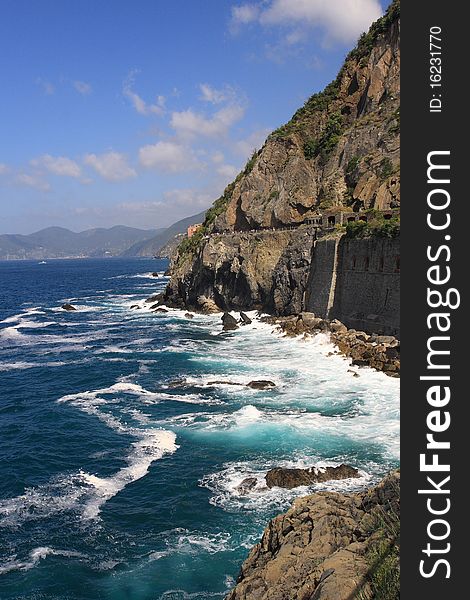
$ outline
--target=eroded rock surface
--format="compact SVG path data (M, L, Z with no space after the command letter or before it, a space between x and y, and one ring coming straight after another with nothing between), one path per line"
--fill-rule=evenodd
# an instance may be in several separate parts
M349 494L322 492L297 499L288 511L270 521L260 541L252 550L242 566L236 587L227 595L226 600L350 600L362 592L367 598L370 563L366 554L385 535L379 524L399 516L399 472L393 472L374 488L359 493Z

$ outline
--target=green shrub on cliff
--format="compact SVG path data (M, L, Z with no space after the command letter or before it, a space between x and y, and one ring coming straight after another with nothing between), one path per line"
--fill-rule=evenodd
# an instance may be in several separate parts
M393 508L388 509L380 508L375 514L368 531L374 535L375 541L367 551L366 556L369 566L367 581L370 590L367 594L364 589L360 590L356 600L398 600L400 596L400 517Z
M347 55L345 64L340 70L336 79L326 86L324 90L312 95L287 123L280 127L271 134L271 137L279 139L287 138L292 133L297 131L302 133L306 123L316 112L328 110L333 103L339 98L341 89L341 84L343 77L347 71L347 62L353 60L359 63L361 67L367 66L367 60L379 36L386 32L394 21L398 19L400 14L400 4L399 0L394 0L387 11L385 15L372 24L368 32L362 34L357 43L356 47Z
M383 159L382 160L380 164L380 171L379 175L382 180L385 180L392 175L395 171L393 164L390 159L387 157Z
M326 160L337 144L343 131L343 118L341 114L336 112L329 117L322 135L317 139L307 141L304 145L304 156L308 159L312 159L320 155L323 160Z
M271 134L272 137L279 138L287 137L291 133L296 130L297 126L301 129L302 122L307 119L315 113L320 111L327 110L332 102L339 98L340 86L343 70L342 69L335 80L326 86L324 90L313 95L303 104L305 105L296 111L290 121L280 127Z
M383 215L371 210L367 221L361 220L347 223L346 228L346 237L351 238L380 237L385 238L394 238L399 236L400 232L400 221L399 217L393 217L390 219L385 219Z

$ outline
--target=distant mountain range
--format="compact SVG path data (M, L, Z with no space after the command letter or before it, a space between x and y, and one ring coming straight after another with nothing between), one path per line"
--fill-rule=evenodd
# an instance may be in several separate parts
M176 235L185 233L189 225L202 221L204 213L199 214L181 220L167 228L153 229L144 230L125 226L116 226L109 228L97 228L87 230L77 233L61 227L50 227L28 235L14 234L6 234L0 235L0 260L62 258L76 258L107 257L124 256L128 257L139 256L151 256L158 255L160 249L173 239Z
M203 222L205 217L205 211L178 221L169 227L154 233L154 236L146 240L138 241L122 254L124 256L168 256L176 245L177 237L181 237L181 234L185 234L189 226L195 224Z

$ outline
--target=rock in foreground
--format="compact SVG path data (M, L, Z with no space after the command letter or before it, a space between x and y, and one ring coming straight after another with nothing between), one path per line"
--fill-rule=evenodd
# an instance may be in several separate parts
M336 467L317 468L313 467L306 469L282 468L281 467L272 469L265 475L266 483L269 488L276 487L291 489L300 486L323 482L331 480L336 480L359 477L358 469L342 464Z
M389 557L396 550L399 513L399 472L393 472L374 488L355 494L344 494L323 492L297 499L287 513L275 517L267 526L261 540L252 550L242 566L236 587L227 595L226 600L349 600L362 597L374 597L371 554L380 548L379 557ZM398 564L393 564L392 575L398 579Z

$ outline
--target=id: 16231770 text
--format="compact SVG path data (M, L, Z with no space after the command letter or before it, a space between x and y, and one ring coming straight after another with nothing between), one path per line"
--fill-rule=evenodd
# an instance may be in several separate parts
M440 26L432 26L429 30L429 83L431 90L431 97L429 103L429 112L434 113L442 113L442 40L441 35L442 31Z

